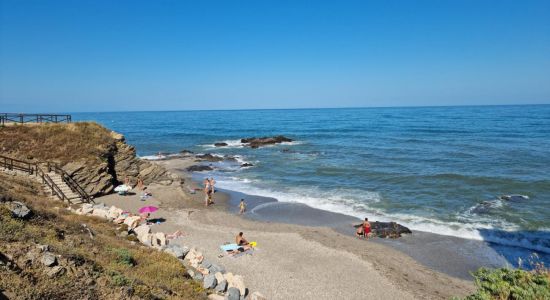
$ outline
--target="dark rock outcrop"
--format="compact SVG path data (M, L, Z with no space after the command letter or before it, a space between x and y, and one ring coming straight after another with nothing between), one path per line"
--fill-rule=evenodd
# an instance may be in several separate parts
M224 142L217 142L219 143L215 143L214 146L217 147L223 147L228 146L228 144Z
M410 234L412 233L410 229L395 222L371 222L371 233L376 236L382 238L396 238L401 237L402 234ZM363 225L362 224L353 226L357 228Z
M529 196L523 195L515 194L513 195L503 195L499 197L499 199L509 201L518 201L529 200Z
M219 162L224 160L224 158L219 156L210 154L211 153L207 153L205 154L200 154L195 156L197 159L212 162Z
M245 138L241 139L241 143L245 144L250 147L253 148L257 148L263 146L282 143L283 142L292 142L293 140L284 136L280 135L281 136L267 137L257 137Z
M210 171L214 170L213 169L211 166L201 165L194 165L189 167L185 170L192 172Z
M240 165L242 166L240 167L251 167L254 165L250 163L244 163Z

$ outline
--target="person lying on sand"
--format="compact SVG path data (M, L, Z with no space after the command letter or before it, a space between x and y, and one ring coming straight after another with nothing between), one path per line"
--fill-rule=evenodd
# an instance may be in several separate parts
M358 227L356 232L356 236L361 237L365 237L363 238L368 239L371 232L371 226L369 222L368 223L368 218L365 218L364 222L363 223L360 227Z
M240 247L235 250L231 250L227 251L227 254L232 255L234 255L233 256L252 249L252 247L248 245L245 245Z

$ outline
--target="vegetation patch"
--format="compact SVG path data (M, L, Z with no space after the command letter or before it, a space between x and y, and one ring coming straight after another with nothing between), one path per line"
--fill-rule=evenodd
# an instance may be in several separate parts
M472 274L474 275L477 288L477 292L465 298L465 300L503 300L507 299L512 300L541 300L550 299L550 271L541 264L538 264L534 270L530 271L519 269L502 268L493 270L482 268Z

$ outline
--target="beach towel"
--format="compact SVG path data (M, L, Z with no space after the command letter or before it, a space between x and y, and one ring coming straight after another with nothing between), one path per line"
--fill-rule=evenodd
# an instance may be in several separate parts
M221 250L226 252L227 251L237 250L240 247L236 244L227 244L225 245L221 245L220 248Z

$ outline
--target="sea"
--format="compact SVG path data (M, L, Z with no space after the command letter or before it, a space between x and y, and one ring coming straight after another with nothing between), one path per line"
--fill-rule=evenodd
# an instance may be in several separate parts
M257 110L231 110L73 113L73 120L92 120L125 135L127 142L135 146L139 157L155 159L160 151L163 157L176 154L183 150L235 157L237 161L216 164L217 169L206 175L215 177L220 188L273 198L280 202L298 203L319 209L372 220L395 221L416 230L509 246L545 255L550 254L550 105L527 105L523 106L476 106ZM241 138L270 136L283 135L294 141L251 150L240 142ZM215 142L226 142L228 147L214 147ZM506 195L522 195L505 200ZM251 163L251 167L240 167L244 163Z

